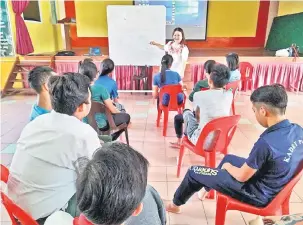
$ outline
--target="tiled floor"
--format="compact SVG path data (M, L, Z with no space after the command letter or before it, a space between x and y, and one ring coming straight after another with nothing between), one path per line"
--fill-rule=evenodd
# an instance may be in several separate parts
M164 200L168 200L172 199L174 193L182 178L178 179L176 176L176 167L178 151L169 147L169 142L175 140L173 125L172 121L175 113L170 113L170 120L168 130L168 137L162 137L162 127L158 128L155 125L157 112L150 95L138 94L121 94L121 101L131 115L132 119L132 124L129 132L131 145L145 156L149 160L150 164L149 175L148 179L150 184L156 188ZM15 96L4 98L1 102L1 163L9 167L15 150L17 140L23 127L27 124L32 103L36 100L34 96ZM237 95L236 104L236 112L242 116L240 123L230 146L229 152L240 156L247 157L253 144L264 129L257 123L252 112L249 100L249 96L245 94ZM168 214L168 225L200 225L204 224L213 225L215 218L216 202L212 200L199 201L196 195L183 207L183 213L179 215ZM289 106L287 112L288 118L293 122L303 125L303 96L289 93ZM295 188L292 194L290 208L291 213L303 212L303 181L301 180ZM232 210L227 213L226 225L243 225L256 216ZM194 164L204 164L204 159L196 156L190 152L186 154L183 166L181 178L185 173L188 166ZM1 224L11 224L5 211L1 206Z

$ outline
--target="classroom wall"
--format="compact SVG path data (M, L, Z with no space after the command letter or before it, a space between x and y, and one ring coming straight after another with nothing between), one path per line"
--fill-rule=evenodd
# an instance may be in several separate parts
M51 9L50 0L40 0L39 2L40 4L41 22L37 22L25 21L33 44L34 49L34 53L41 53L52 52L64 49L62 38L60 25L53 25L51 22ZM12 67L15 57L11 57L7 58L1 58L1 89L3 89L9 73L11 71ZM11 1L8 1L8 7L11 23L11 29L13 33L14 43L15 43L16 30L15 23L15 15L12 9ZM58 4L59 0L56 0ZM62 19L59 16L58 19ZM22 84L16 84L19 86Z
M281 16L291 14L303 12L303 1L279 1L279 5L278 16Z
M256 33L259 5L260 1L210 1L208 11L207 37L254 37ZM106 7L109 5L132 5L133 1L87 1L75 0L75 8L77 23L77 37L107 37L107 20Z

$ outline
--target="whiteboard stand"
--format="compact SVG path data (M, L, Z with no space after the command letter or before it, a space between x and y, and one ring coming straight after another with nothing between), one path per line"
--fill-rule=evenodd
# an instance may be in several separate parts
M131 89L134 90L140 90L140 82L143 81L143 88L142 92L146 92L145 93L146 96L147 94L149 83L149 70L150 66L144 65L146 66L137 66L137 72L141 71L140 72L138 75L134 74L132 78ZM131 93L132 95L132 92Z

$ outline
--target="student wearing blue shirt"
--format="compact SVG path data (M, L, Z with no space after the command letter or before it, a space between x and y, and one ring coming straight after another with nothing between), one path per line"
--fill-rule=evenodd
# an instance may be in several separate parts
M114 63L111 59L107 58L108 59L103 60L101 64L101 70L99 78L96 80L95 84L99 84L104 86L107 90L110 95L110 97L115 103L118 99L118 90L116 81L112 79L109 75L110 74L113 72L114 68Z
M38 66L31 70L28 75L28 81L30 86L37 94L37 103L35 103L32 107L31 113L30 116L30 121L34 120L37 117L44 114L49 113L52 109L51 103L48 86L47 84L50 77L57 74L49 67L43 66Z
M153 79L153 97L158 100L157 101L157 107L159 104L159 99L158 95L159 89L160 88L166 85L173 85L180 84L181 86L181 79L180 75L176 72L170 70L171 67L173 62L173 58L171 55L167 54L162 57L161 64L161 72L155 75ZM164 94L163 96L162 103L163 105L167 106L169 103L170 96L168 94ZM184 94L183 93L179 93L177 97L178 101L178 104L182 104L184 98Z
M238 54L234 53L229 53L226 57L227 66L229 67L230 71L230 77L229 82L231 82L236 81L241 79L241 74L239 70L239 58Z
M263 207L269 204L273 199L294 176L298 171L303 162L303 131L302 127L287 120L285 115L288 99L287 94L283 86L275 84L261 87L254 91L251 96L252 108L256 118L260 125L267 128L260 136L247 159L233 155L226 155L223 159L218 168L210 168L202 166L192 166L188 171L180 186L175 193L173 201L167 207L167 211L178 213L182 212L180 206L186 203L193 194L201 190L199 197L203 198L201 193L213 189L238 200L258 207Z

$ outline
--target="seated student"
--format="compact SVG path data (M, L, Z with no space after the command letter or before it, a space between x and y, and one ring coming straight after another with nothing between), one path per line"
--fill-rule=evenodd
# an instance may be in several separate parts
M270 203L273 199L293 177L303 162L303 131L302 127L287 120L285 115L288 99L287 94L283 86L276 84L261 87L254 91L250 98L255 116L260 125L267 128L261 135L256 143L247 159L233 155L226 155L220 164L217 169L200 166L192 166L188 171L180 186L175 193L173 202L167 206L167 212L180 213L180 206L186 203L189 198L196 192L203 188L205 192L213 189L238 200L258 207L263 207Z
M82 74L86 76L90 79L91 83L92 100L95 101L103 103L110 110L113 115L113 117L114 121L117 126L121 125L123 123L129 124L130 120L130 115L126 113L122 112L119 111L114 105L106 89L106 88L102 86L104 85L96 84L94 82L98 73L96 65L91 61L85 61L80 64L79 71ZM109 129L109 125L106 118L105 114L98 113L100 114L96 114L95 118L98 126L102 131L105 131ZM120 135L123 131L123 130L116 132L112 134L112 140L116 140ZM88 119L84 117L84 122L88 124Z
M239 68L239 58L238 54L234 53L228 53L230 54L226 55L226 59L227 65L230 70L230 78L228 82L231 82L236 81L241 79L241 74L238 68ZM203 79L205 80L200 81L200 89L203 88L209 88L208 83L205 81L208 79Z
M33 105L30 117L30 121L34 120L37 117L43 114L48 113L50 112L52 108L47 83L50 77L57 74L49 67L43 66L38 66L31 70L28 75L28 81L31 88L34 89L37 94L37 101L38 102Z
M117 225L121 224L128 225L162 225L166 224L166 216L162 201L159 195L151 186L147 185L147 180L148 162L141 154L125 144L121 143L113 143L97 150L93 157L80 173L77 183L77 197L78 207L82 214L82 218L89 221L93 224Z
M49 113L40 116L25 126L17 143L16 151L13 157L10 169L10 176L8 182L8 194L11 199L41 224L43 224L45 218L54 212L61 209L69 213L73 216L77 216L76 207L76 180L77 176L74 162L80 157L86 157L91 158L95 150L101 146L97 134L92 127L82 122L82 119L89 113L91 106L91 94L89 88L90 80L86 77L77 73L67 73L61 76L54 76L49 79L49 86L52 108L54 109Z
M202 130L207 123L216 118L230 115L230 111L233 95L231 91L227 91L223 88L228 82L230 74L229 70L226 66L218 64L214 66L210 76L208 76L208 82L211 89L204 91L196 92L193 97L193 101L195 108L195 112L188 109L184 110L183 114L176 115L174 119L174 124L177 137L177 142L172 142L171 144L173 148L179 148L181 143L181 139L183 134L183 122L185 125L185 133L193 144L196 144ZM213 136L211 134L207 140L208 145L212 140Z
M114 104L120 112L126 112L126 111L123 105L118 102L118 98L119 98L117 85L116 81L109 76L113 71L115 66L113 61L111 59L107 58L108 59L103 60L101 64L101 70L99 78L96 80L95 84L99 84L105 87L110 95L110 98L113 100Z
M208 82L208 78L213 68L216 63L214 60L207 60L204 64L204 72L206 76L206 79L198 81L195 85L194 89L193 90L189 96L189 100L192 102L193 101L193 97L195 93L201 91L202 87L203 88L209 87Z
M230 82L236 81L241 79L241 74L239 70L239 58L238 54L234 53L230 53L226 56L227 66L229 67L231 75L229 81Z
M160 88L166 85L172 85L181 84L182 81L180 76L177 72L173 71L170 70L171 67L173 62L173 58L171 55L167 54L162 57L161 64L161 72L155 75L153 79L153 97L158 100L157 101L157 108L159 105L159 95L158 97L159 92L159 88ZM164 94L163 96L162 103L164 106L168 106L170 98L169 94ZM184 94L180 92L177 96L177 100L178 104L182 104L182 103L184 99Z
M78 170L77 195L77 199L79 208L82 213L79 218L78 222L74 221L74 225L91 225L96 224L117 225L122 223L125 225L166 225L166 215L164 206L160 196L154 188L147 184L147 170L148 162L141 154L125 144L117 142L105 145L96 151L91 161L85 158L81 158L76 162ZM51 225L55 224L66 225L73 225L73 218L63 212L57 211L48 218L45 225Z
M117 85L116 81L112 79L109 75L113 72L115 66L113 61L110 59L108 58L103 60L100 66L101 68L100 76L98 78L95 83L98 84L103 85L107 90L110 95L110 97L114 102L118 101L118 92Z

